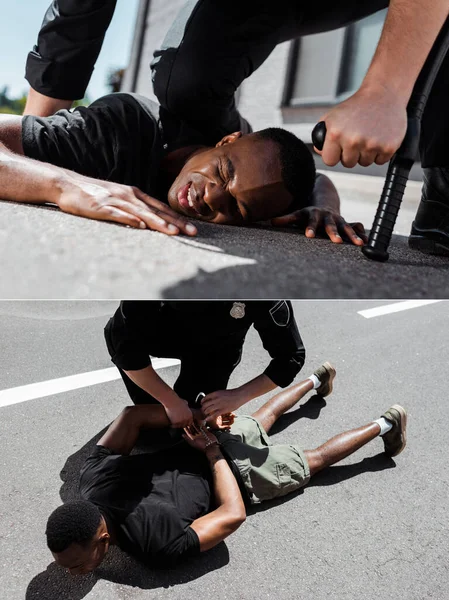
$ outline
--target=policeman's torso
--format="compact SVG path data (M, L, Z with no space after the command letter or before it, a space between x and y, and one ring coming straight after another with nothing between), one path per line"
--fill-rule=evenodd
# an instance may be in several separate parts
M229 301L171 301L162 303L161 314L164 318L170 318L184 335L189 337L193 345L209 345L214 342L225 344L235 344L242 343L247 332L254 320L254 311L249 303Z

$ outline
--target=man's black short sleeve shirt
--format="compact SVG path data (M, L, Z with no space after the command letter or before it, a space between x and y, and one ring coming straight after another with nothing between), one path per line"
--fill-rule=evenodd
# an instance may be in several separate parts
M202 138L196 131L162 111L155 102L137 94L117 93L104 96L87 107L79 107L72 111L62 110L50 117L25 116L22 121L22 143L25 156L71 170L89 177L134 186L162 201L166 201L167 192L160 180L160 166L162 158L170 151L183 146L202 143Z
M198 536L190 526L193 521L210 511L211 493L210 469L204 456L185 445L181 453L177 447L155 453L126 456L114 453L110 450L98 445L85 463L81 473L80 486L81 497L97 505L109 523L113 525L120 547L148 564L168 565L176 562L180 559L196 555L200 552Z

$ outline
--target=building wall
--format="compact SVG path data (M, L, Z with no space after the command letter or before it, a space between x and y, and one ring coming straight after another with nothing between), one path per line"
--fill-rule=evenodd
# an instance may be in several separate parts
M122 87L123 91L132 91L154 99L151 79L150 64L153 58L153 52L160 47L165 35L180 9L185 2L181 0L141 0L137 18L136 33L140 28L142 19L145 15L143 43L139 52L140 41L136 35L131 53L130 63L127 70ZM136 62L138 56L140 60Z

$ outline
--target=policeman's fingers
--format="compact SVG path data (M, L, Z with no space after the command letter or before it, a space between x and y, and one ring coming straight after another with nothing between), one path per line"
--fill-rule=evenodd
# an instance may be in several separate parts
M341 158L342 152L342 148L340 144L337 140L337 136L335 134L333 138L332 137L328 130L322 152L315 150L319 154L321 154L322 159L324 163L328 166L333 166L337 165Z
M208 419L212 418L216 419L217 418L221 415L223 411L215 404L213 403L209 403L208 405L203 407L204 413Z

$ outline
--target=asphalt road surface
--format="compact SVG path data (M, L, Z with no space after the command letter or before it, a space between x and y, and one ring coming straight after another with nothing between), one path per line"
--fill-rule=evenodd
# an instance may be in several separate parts
M159 571L140 565L117 549L112 550L97 573L75 579L55 566L45 543L44 529L47 517L56 506L75 495L80 466L103 429L127 403L127 395L120 379L40 397L37 389L20 387L112 367L103 343L102 328L117 303L49 303L0 302L0 434L1 438L0 565L0 590L4 600L120 600L183 599L370 600L447 600L449 587L448 556L448 423L447 380L449 305L444 301L367 319L358 312L389 303L364 301L350 302L295 302L295 313L307 350L307 362L299 378L304 378L326 359L334 363L338 372L333 395L324 401L314 397L292 410L273 436L276 442L298 442L306 448L315 447L333 435L375 419L393 403L403 404L409 411L408 447L395 460L384 457L382 441L378 438L346 460L315 477L303 492L252 511L241 528L218 547L180 568ZM232 387L262 372L269 361L254 330L249 331L242 362L231 380ZM176 377L177 366L159 371L171 385ZM259 398L246 408L253 411L261 402Z
M48 208L0 202L0 297L4 299L85 299L130 297L137 298L269 298L281 296L291 298L449 298L449 258L424 255L408 248L407 238L420 195L420 183L410 181L395 230L388 263L377 263L367 260L358 248L348 244L337 246L324 239L307 240L298 230L248 227L242 228L199 223L197 238L171 237L155 232L134 230L114 224L83 219ZM362 221L367 228L371 226L383 182L380 178L338 174L333 174L342 198L342 214L349 221Z

